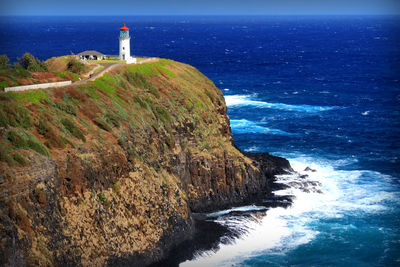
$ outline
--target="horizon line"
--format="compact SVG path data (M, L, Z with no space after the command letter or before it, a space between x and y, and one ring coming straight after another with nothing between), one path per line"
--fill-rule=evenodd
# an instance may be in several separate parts
M84 16L97 17L108 17L115 16L134 17L139 16L137 17L153 16L157 17L176 16L204 17L233 17L246 16L250 17L271 16L400 16L400 13L323 13L319 14L311 13L286 14L282 13L283 14L129 14L105 14L101 15L95 14L61 14L57 15L47 14L5 14L7 15L0 14L0 17L80 17Z

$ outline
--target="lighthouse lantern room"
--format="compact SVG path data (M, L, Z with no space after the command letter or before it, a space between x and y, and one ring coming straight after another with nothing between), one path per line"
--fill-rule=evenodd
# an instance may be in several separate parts
M136 60L130 56L130 43L129 28L127 28L125 24L122 25L124 26L120 28L119 45L119 56L120 60L125 60L127 64L131 63L135 63Z

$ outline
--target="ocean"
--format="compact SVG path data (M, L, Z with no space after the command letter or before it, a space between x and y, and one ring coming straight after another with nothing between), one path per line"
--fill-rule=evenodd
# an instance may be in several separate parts
M274 208L259 212L262 207L254 206L241 207L235 210L255 210L254 215L242 216L236 212L232 215L227 211L210 216L210 220L228 228L237 229L242 234L229 242L222 240L217 247L207 251L199 251L189 260L182 262L181 266L400 266L400 35L400 17L386 16L363 16L191 17L4 17L0 19L0 54L6 54L14 61L26 51L42 59L93 49L112 56L118 54L118 31L124 22L131 30L131 48L134 55L164 57L193 65L210 78L224 94L236 145L246 152L266 152L287 158L298 174L279 176L277 181L291 186L275 193L294 196L293 206L286 208ZM312 186L305 188L297 184L298 179L307 180Z

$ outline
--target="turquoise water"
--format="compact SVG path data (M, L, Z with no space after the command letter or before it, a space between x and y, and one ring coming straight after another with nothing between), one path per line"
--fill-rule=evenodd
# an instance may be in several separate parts
M293 206L287 209L275 208L252 217L238 215L210 217L218 223L245 233L233 243L221 243L218 249L201 254L192 261L184 262L184 266L398 266L400 262L400 187L399 183L400 121L400 17L347 17L165 17L17 18L2 18L0 22L0 51L14 58L28 51L43 59L93 49L108 54L118 54L118 30L124 21L131 30L133 54L165 57L191 64L211 78L225 95L236 145L247 152L268 152L288 158L296 171L309 177L305 179L315 185L309 191L296 185L296 181L303 179L295 175L278 177L278 181L292 187L277 193L295 195ZM305 171L306 166L312 168L316 172Z

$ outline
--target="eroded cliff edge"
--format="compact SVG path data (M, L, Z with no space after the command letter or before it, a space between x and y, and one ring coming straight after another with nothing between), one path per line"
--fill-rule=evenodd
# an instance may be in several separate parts
M1 218L1 263L21 265L60 265L149 264L162 258L174 244L191 237L193 230L192 212L204 212L249 202L270 193L273 176L291 168L287 160L266 154L244 155L234 146L223 96L211 81L191 66L168 60L161 60L147 64L122 66L84 86L20 93L0 94L1 172L0 176Z

